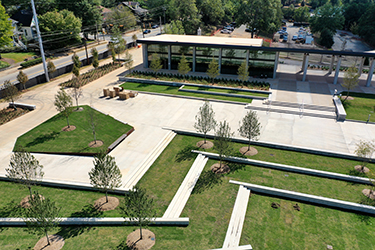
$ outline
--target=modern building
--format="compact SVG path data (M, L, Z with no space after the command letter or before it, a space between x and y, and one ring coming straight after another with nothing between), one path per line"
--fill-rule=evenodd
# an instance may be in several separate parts
M366 57L370 59L370 68L366 83L366 86L370 86L375 66L375 51L360 52L340 51L309 49L270 47L263 47L263 39L235 38L212 37L204 36L178 35L163 35L145 38L137 40L137 43L141 43L143 48L143 64L144 68L148 68L150 64L152 54L156 53L162 61L163 69L173 70L177 70L178 64L183 54L186 57L193 72L206 72L208 68L209 63L214 59L218 61L221 74L237 74L238 67L245 61L249 68L249 75L255 77L261 77L276 78L280 52L287 52L303 54L303 60L301 69L302 75L302 81L306 80L309 56L311 54L328 55L332 57L330 65L329 74L333 72L333 67L336 67L332 83L337 84L339 74L339 70L341 66L342 56L351 56L360 58L359 72L362 73L363 65Z

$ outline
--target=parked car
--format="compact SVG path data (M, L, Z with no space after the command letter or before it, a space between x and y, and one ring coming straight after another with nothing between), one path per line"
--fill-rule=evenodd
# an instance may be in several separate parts
M150 32L152 31L147 29L143 31L143 35L144 34L152 33Z
M298 37L297 35L293 35L292 40L295 41L299 38Z
M288 40L288 36L284 36L283 38L283 42L287 42Z
M229 34L233 31L230 30L224 29L220 31L222 32L220 33Z
M152 29L155 29L159 27L160 26L156 24L152 26Z
M231 31L235 30L234 29L234 27L230 26L226 26L223 28Z

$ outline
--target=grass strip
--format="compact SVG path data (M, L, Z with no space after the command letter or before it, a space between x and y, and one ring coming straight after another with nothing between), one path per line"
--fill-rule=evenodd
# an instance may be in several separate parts
M343 104L347 115L346 119L349 119L363 121L367 121L367 120L371 114L369 122L375 122L375 117L374 113L375 109L375 94L371 94L361 93L350 92L350 96L355 98L352 100L346 100ZM346 97L346 92L342 92L342 99L343 101Z
M19 52L17 53L3 53L1 54L3 58L6 58L14 60L15 63L18 63L23 61L27 58L29 58L37 54L33 52Z
M241 89L236 90L218 89L203 87L185 86L184 85L184 89L195 90L213 92L225 93L230 94L237 94L249 96L255 96L264 97L265 99L268 98L268 95L254 92L241 91Z

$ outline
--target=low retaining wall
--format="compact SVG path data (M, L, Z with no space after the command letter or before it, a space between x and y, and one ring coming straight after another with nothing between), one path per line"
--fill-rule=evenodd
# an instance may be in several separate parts
M108 153L110 152L118 145L130 135L135 130L134 127L126 133L121 136L113 143L108 147L107 152Z
M262 146L272 148L286 150L306 153L326 156L347 159L359 161L363 161L359 157L354 154L337 152L333 151L328 151L317 149L298 146L286 145L287 144L274 143L262 141L251 141L252 145ZM193 131L183 130L165 127L162 128L165 129L171 130L178 134L193 136L200 137L204 138L204 134ZM235 137L231 137L232 141L239 143L248 144L248 139L246 139ZM209 139L214 139L215 136L211 134L207 134L206 137ZM375 162L375 158L371 158L369 162Z
M338 96L334 96L333 99L334 105L335 103L336 110L337 120L340 121L345 121L346 117L346 115L347 115L343 105L339 97Z
M371 179L366 178L348 175L331 172L299 167L281 164L262 161L243 158L235 157L230 156L230 157L225 158L226 161L245 164L274 169L302 174L315 176L333 179L346 181L368 185L372 185ZM190 152L201 154L206 156L210 158L218 160L219 159L219 155L215 153L204 152L195 150L193 150Z
M34 110L37 108L35 107L37 106L28 104L16 103L9 103L9 107L12 108L16 107L17 109L18 107L21 108L30 110Z
M335 208L342 210L357 212L375 215L375 207L361 204L334 199L302 193L280 189L263 186L242 182L230 180L229 182L233 184L242 185L247 187L251 189L251 192L278 197L299 201Z
M138 225L138 221L131 221L127 218L125 219L121 217L108 217L100 218L84 217L80 218L76 217L72 217L68 218L60 218L60 222L59 225L64 226L115 226L134 225ZM183 217L185 218L175 218L171 219L159 218L155 218L155 219L150 226L182 226L184 227L189 225L189 218ZM0 218L0 226L26 226L26 224L22 218Z
M208 91L193 90L181 88L177 91L186 92L202 94L206 94L222 96L231 97L243 98L250 99L254 99L263 100L268 98L266 97L252 96L248 95L232 94L228 93L224 93Z

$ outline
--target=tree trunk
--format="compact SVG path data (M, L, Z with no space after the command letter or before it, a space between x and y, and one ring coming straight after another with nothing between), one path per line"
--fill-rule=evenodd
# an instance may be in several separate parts
M69 119L68 115L67 117L67 120L68 128L70 128Z
M94 133L94 139L96 145L96 134L94 130L93 135Z
M49 239L47 230L45 228L45 233L47 240L47 245L50 245L50 240Z
M251 148L250 144L251 146L251 137L249 137L248 151L250 151L250 146Z
M79 106L78 108L78 98L76 98L76 106L77 106L76 110L78 110Z
M143 236L142 238L142 224L140 219L139 218L140 232L140 238L142 241Z
M204 144L206 144L206 132L204 135Z
M106 203L108 203L108 198L107 189L105 193L106 197Z
M30 195L30 199L32 199L32 195L31 188L29 185L28 187Z

